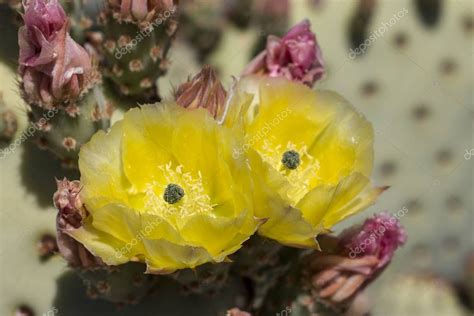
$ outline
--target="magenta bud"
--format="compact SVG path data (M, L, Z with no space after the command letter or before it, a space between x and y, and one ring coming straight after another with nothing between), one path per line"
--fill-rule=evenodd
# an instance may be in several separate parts
M311 286L317 297L333 305L341 306L349 302L369 284L378 277L390 262L396 250L405 243L407 237L405 231L399 222L397 218L386 213L380 213L368 219L361 225L352 227L344 231L337 237L323 236L320 240L323 252L316 252L309 256L308 273L310 277Z
M321 49L317 43L315 34L310 29L310 23L307 19L292 27L287 34L281 38L272 35L268 36L266 49L254 58L247 66L241 75L261 74L273 77L284 77L290 80L301 82L309 86L313 86L315 82L321 79L325 72Z
M91 60L85 49L75 42L68 33L69 25L67 17L63 9L57 0L28 0L23 3L25 13L23 18L25 25L19 29L19 45L20 49L19 60L19 73L22 79L24 97L28 103L33 103L50 107L57 103L61 103L79 97L87 89L91 79Z
M388 264L392 258L396 249L404 244L407 237L404 229L397 218L387 213L379 213L368 219L360 226L353 227L343 231L339 237L341 240L341 245L346 249L362 249L355 257L360 257L369 255L373 255L377 257L379 261L377 268L381 268Z

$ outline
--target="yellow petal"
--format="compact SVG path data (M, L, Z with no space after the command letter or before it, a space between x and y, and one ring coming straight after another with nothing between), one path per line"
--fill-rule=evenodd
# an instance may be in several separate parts
M373 204L377 199L388 187L373 187L371 184L369 179L359 173L355 173L341 181L338 185L335 192L328 211L323 219L324 227L331 227L335 224L352 215L357 213Z
M316 103L318 108L320 104L330 105L334 108L335 114L332 121L314 141L309 147L308 153L318 161L320 167L317 174L319 179L313 182L314 187L320 183L333 184L338 182L340 178L348 175L353 172L359 172L366 176L370 176L373 165L373 130L371 124L346 101L346 100L336 93L328 91L317 91Z
M251 213L247 210L242 210L237 218L230 218L203 216L199 214L194 214L188 217L180 229L181 236L191 245L200 246L206 249L213 258L219 258L221 261L226 256L232 253L238 249L244 241L257 230L258 221L254 219ZM251 222L246 221L251 218Z
M81 171L81 183L83 187L81 194L82 199L90 201L87 206L90 212L94 213L94 210L112 202L121 202L126 203L128 199L127 195L122 188L128 184L121 167L121 158L120 154L121 150L122 123L118 121L107 135L103 130L95 134L89 142L82 147L79 156L79 168Z
M186 268L194 268L197 266L212 260L210 256L205 249L191 246L182 246L171 243L165 240L144 240L144 243L147 254L146 262L148 267L147 273L165 274L174 272L176 270Z
M132 185L130 189L134 192L146 190L148 184L160 179L161 172L159 166L170 162L174 158L170 155L170 151L157 144L166 143L167 139L172 137L166 132L172 132L172 130L165 127L171 124L165 120L170 117L163 114L163 125L161 130L152 131L157 134L149 133L149 126L145 120L143 111L148 110L148 106L143 109L133 109L126 113L123 123L123 134L122 138L123 146L122 154L123 170L128 179ZM156 108L156 113L162 114L163 110Z
M119 265L130 261L130 257L126 250L125 245L123 242L104 232L96 229L87 223L78 229L66 233L82 244L94 255L101 258L104 263L111 265Z

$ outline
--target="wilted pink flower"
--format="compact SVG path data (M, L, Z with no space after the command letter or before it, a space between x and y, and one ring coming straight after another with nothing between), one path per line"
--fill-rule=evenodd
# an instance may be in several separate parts
M317 42L314 34L310 29L310 21L304 20L292 28L284 37L280 38L272 35L268 36L266 49L254 58L247 66L241 75L258 74L263 74L272 77L278 77L282 76L294 81L298 81L311 86L324 75L325 71L321 50Z
M82 220L86 217L87 213L81 200L79 194L81 189L81 185L79 181L70 181L65 178L62 180L57 180L57 186L58 188L53 197L54 204L58 211L56 220L57 238L57 244L60 253L72 267L85 268L89 269L98 267L104 265L103 261L91 253L81 244L67 234L67 231L78 228L82 225Z
M323 251L312 254L309 260L309 267L307 272L310 276L312 290L317 297L333 304L341 304L352 298L377 277L389 263L398 247L404 244L406 240L406 235L405 231L396 218L384 213L376 215L372 218L367 219L362 225L350 228L337 237L325 236L320 240Z
M19 45L20 49L19 60L19 73L23 80L23 93L28 103L36 103L50 107L55 103L63 102L69 99L78 97L89 83L88 81L91 71L91 60L85 49L75 42L68 33L69 26L67 17L63 9L57 0L28 0L23 3L25 9L24 20L25 25L19 29Z

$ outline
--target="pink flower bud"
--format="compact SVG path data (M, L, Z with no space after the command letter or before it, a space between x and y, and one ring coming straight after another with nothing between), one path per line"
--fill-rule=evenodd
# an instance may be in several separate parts
M177 103L183 107L190 109L201 108L199 107L206 108L214 118L218 118L223 112L227 97L227 93L221 83L218 79L214 70L209 66L204 66L202 70L192 78L180 86L175 94L175 99Z
M19 73L23 81L23 92L27 103L36 103L50 107L54 104L76 98L88 88L91 71L91 61L87 52L70 37L68 33L69 26L67 17L63 9L57 0L28 0L23 3L25 9L24 20L25 25L19 29L19 45L20 49L19 60Z
M368 219L360 226L350 228L341 233L339 237L341 240L341 245L347 249L350 256L351 254L351 249L359 249L361 253L354 253L356 258L369 255L373 255L377 257L379 261L377 268L381 268L388 264L393 256L396 249L404 244L407 237L405 231L399 222L397 218L386 213L380 213Z
M314 34L310 29L310 21L304 20L290 29L288 33L281 38L270 35L267 40L267 44L266 49L254 58L247 66L241 75L262 74L272 77L285 77L294 81L298 81L310 86L313 86L315 82L322 78L325 72L321 50L317 42Z
M317 297L331 304L340 306L348 302L367 285L378 277L390 262L397 248L403 245L407 239L405 231L396 218L384 213L376 215L372 218L367 219L362 225L349 228L343 232L337 237L323 236L320 241L323 252L317 252L310 255L308 269L311 288Z

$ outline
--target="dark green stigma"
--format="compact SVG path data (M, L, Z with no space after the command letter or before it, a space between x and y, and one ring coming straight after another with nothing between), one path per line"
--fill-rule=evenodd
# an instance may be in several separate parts
M293 170L297 168L300 164L300 157L299 153L293 150L289 150L284 153L281 160L282 164L286 166L289 169Z
M183 188L176 184L168 184L166 188L164 193L163 198L166 202L170 204L174 204L178 202L182 199L185 194Z

